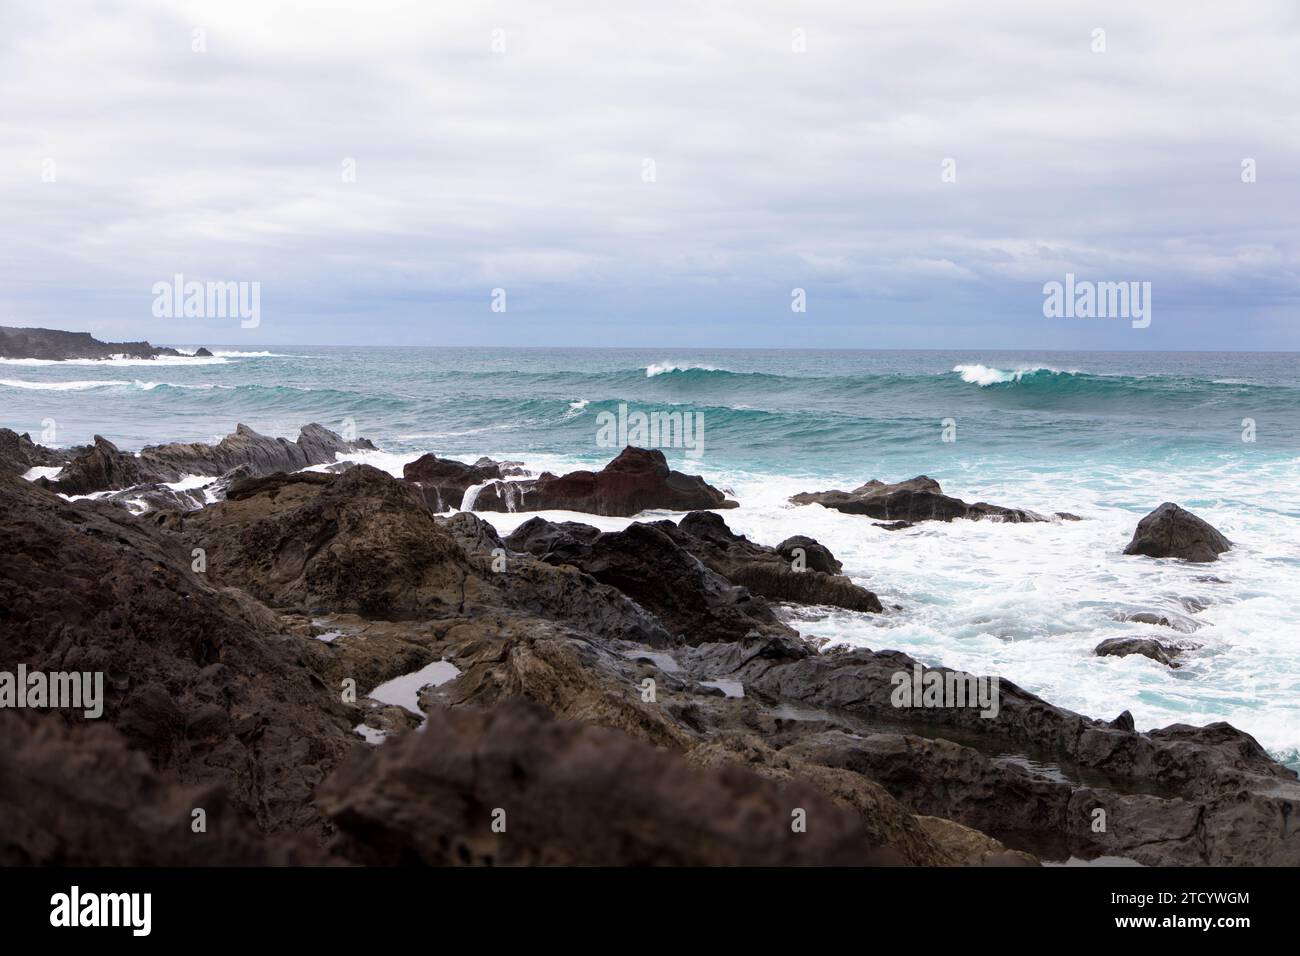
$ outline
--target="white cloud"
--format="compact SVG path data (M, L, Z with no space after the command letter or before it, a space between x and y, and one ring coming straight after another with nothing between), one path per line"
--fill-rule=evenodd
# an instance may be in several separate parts
M1260 320L1278 328L1278 292L1294 300L1300 253L1294 221L1300 160L1300 17L1287 2L1189 9L1185 3L860 3L694 2L426 4L422 3L161 2L131 5L8 3L0 14L0 86L8 92L0 136L0 197L5 209L0 321L122 327L157 338L131 303L171 273L263 281L270 301L294 301L297 317L347 301L441 301L448 310L479 308L492 285L548 286L530 301L558 317L649 289L761 301L769 289L823 281L836 287L835 301L897 295L938 308L979 281L992 308L1036 310L1023 289L1067 270L1158 280L1193 297L1199 283L1238 283L1244 299L1261 292ZM284 341L326 335L328 326L269 315L265 332ZM1259 182L1240 183L1241 158L1258 160ZM1107 53L1090 52L1092 29L1106 29ZM940 182L940 161L955 158L957 182ZM807 53L791 51L793 29L805 30ZM45 159L57 163L57 183L40 181ZM641 182L644 159L655 160L657 182ZM194 28L205 30L206 53L191 51ZM343 182L340 164L355 159L356 183ZM504 30L506 52L492 52L493 30ZM657 298L630 296L649 312Z

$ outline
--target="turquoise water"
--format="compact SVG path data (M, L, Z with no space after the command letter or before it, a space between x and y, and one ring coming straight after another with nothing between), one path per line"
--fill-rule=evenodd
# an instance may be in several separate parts
M394 451L427 449L460 454L479 453L487 434L500 446L599 460L607 456L595 444L594 415L627 402L646 409L686 408L704 413L707 457L724 466L830 475L865 464L900 472L934 469L942 419L956 418L958 441L939 450L951 458L1002 454L1031 468L1056 467L1098 456L1152 462L1238 453L1257 459L1300 451L1300 354L689 351L639 350L332 349L316 347L161 365L155 362L42 365L0 362L0 394L7 424L37 433L44 418L56 419L61 443L82 442L101 431L124 447L225 434L237 419L266 431L290 433L307 420L355 421L360 432ZM1246 448L1241 440L1242 418L1256 420L1258 440Z
M812 609L791 612L802 632L869 647L899 647L925 660L1008 677L1061 705L1103 718L1129 708L1141 726L1226 719L1254 734L1279 757L1300 765L1300 403L1300 355L1293 353L804 352L743 350L412 349L308 347L160 362L58 363L0 362L0 424L63 444L83 443L97 432L128 449L171 440L215 440L241 421L265 433L293 436L309 420L340 429L349 422L384 450L370 460L399 474L402 463L426 451L471 460L485 453L555 470L604 463L616 450L598 444L598 415L619 410L699 412L704 429L701 454L665 447L670 462L733 491L742 507L727 516L733 527L768 544L802 532L828 543L852 576L901 609L879 617ZM928 473L960 498L1083 515L1085 522L1018 526L964 521L886 534L864 519L786 503L793 492L903 478ZM1223 530L1237 547L1209 567L1122 556L1137 519L1166 499L1192 508ZM1195 632L1163 636L1197 643L1174 672L1141 658L1098 659L1090 651L1104 637L1153 631L1115 618L1133 610L1156 610L1189 621ZM522 519L492 516L504 532Z

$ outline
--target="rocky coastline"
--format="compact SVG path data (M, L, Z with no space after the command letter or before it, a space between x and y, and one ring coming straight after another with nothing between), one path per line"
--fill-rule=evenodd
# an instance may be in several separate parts
M0 671L102 671L108 688L102 719L0 708L0 840L0 861L23 864L658 865L1019 865L1117 856L1148 865L1300 865L1299 780L1244 732L1225 723L1138 732L1127 710L1105 719L1065 711L1002 678L925 667L897 649L823 649L787 622L786 605L822 605L870 614L891 613L812 537L755 543L727 526L728 496L699 477L671 471L659 452L627 447L601 470L532 477L526 463L419 458L400 477L335 458L374 446L307 424L296 441L268 438L243 426L217 444L160 444L130 455L100 436L84 449L49 449L0 429ZM795 497L888 522L1069 520L952 498L927 478ZM1232 544L1199 518L1167 502L1140 522L1126 560L1212 560ZM633 517L648 509L686 514L675 519L647 516L616 532L535 515L502 537L491 514L549 510ZM899 702L900 674L926 688L995 681L996 712L947 699ZM1176 667L1176 653L1157 642L1103 653L1143 653ZM195 474L212 479L196 493L167 487ZM202 840L190 828L196 807L207 816ZM57 468L57 475L25 479L31 468Z
M159 347L143 341L139 342L109 343L98 340L88 333L39 328L0 327L0 358L51 361L131 359L156 359L160 357L187 357L210 358L214 356L207 348L199 348L191 355L169 347Z

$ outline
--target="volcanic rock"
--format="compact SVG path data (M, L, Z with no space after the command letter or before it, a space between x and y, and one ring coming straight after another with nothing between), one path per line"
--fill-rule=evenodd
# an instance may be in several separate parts
M942 493L939 483L924 475L908 480L892 484L871 480L850 492L836 490L795 494L789 500L795 504L818 504L849 514L858 514L889 522L936 520L947 522L958 518L987 519L1011 522L1037 522L1050 520L1028 510L1012 509L985 503L970 504ZM900 525L895 525L887 530L897 530Z
M312 613L343 612L378 620L412 620L472 614L483 608L506 609L596 629L609 637L665 645L670 637L652 616L619 593L570 568L556 568L521 555L494 555L500 540L491 526L474 517L451 521L435 517L416 488L373 467L361 465L336 476L311 472L270 476L234 483L224 501L186 516L182 535L189 546L205 548L210 575L223 583L239 587L276 608Z
M789 633L788 629L778 623L770 606L747 589L736 586L685 550L671 535L657 525L634 523L622 531L603 533L589 526L572 523L558 525L538 517L521 524L505 541L509 549L531 553L547 563L571 565L618 590L655 615L679 640L690 643L736 640L756 630L772 629Z
M1103 640L1093 651L1096 656L1113 656L1122 657L1134 654L1142 655L1172 668L1177 668L1182 665L1172 660L1183 652L1178 646L1164 644L1151 638L1117 637Z
M69 725L56 716L0 711L0 858L0 866L219 866L318 865L331 862L314 840L291 834L263 834L249 824L219 785L187 786L161 776L140 752L130 750L122 736L104 724ZM204 832L194 832L195 809L203 811Z
M8 428L0 428L0 473L20 475L35 467L57 467L65 465L70 457L69 452L44 447L32 441L28 433L19 434Z
M313 830L322 824L308 796L352 742L350 715L338 692L301 664L293 641L283 636L274 614L242 592L217 587L193 568L191 549L165 530L139 520L115 505L91 501L70 503L20 477L0 476L0 669L13 673L21 662L31 671L103 672L105 695L102 721L113 726L158 769L191 786L225 785L234 804L263 829ZM85 719L77 711L65 718L79 724Z
M632 516L649 509L683 511L738 507L737 503L699 477L670 470L662 451L628 446L599 472L575 471L558 477L546 472L533 480L496 482L482 489L474 503L474 511L511 511L566 510L608 516Z
M1123 551L1127 555L1142 555L1154 557L1174 557L1193 562L1209 562L1217 560L1218 555L1231 549L1232 545L1220 532L1203 519L1173 503L1165 502L1140 521L1130 542Z
M101 491L125 489L138 485L175 482L188 475L223 477L238 469L244 469L240 474L254 476L296 471L310 466L332 462L338 453L374 449L368 440L347 441L323 426L314 423L303 427L296 442L262 435L243 424L215 445L203 443L175 443L144 447L137 456L119 451L114 444L96 435L94 445L65 466L57 481L47 483L48 487L61 494L82 495Z
M692 768L682 757L601 727L552 719L540 708L510 701L490 711L467 708L432 711L424 729L353 757L322 787L318 800L338 829L337 853L370 864L480 865L859 865L900 860L896 855L872 851L857 816L800 780L778 785L732 764L709 770ZM806 832L796 832L791 824L800 810L810 822Z
M0 327L0 358L52 360L128 358L137 359L152 359L161 356L182 356L175 348L155 347L146 342L108 343L95 339L88 333L36 328Z
M854 584L840 573L842 566L825 546L806 536L796 536L788 539L775 549L754 543L730 530L721 515L701 510L685 516L678 525L665 521L655 523L682 547L725 578L769 600L840 607L852 610L878 613L883 609L875 593Z
M503 474L499 465L489 459L482 458L473 466L455 460L439 458L432 454L427 454L414 461L406 464L403 469L403 479L419 488L430 508L438 512L462 507L466 490L493 480L502 480Z

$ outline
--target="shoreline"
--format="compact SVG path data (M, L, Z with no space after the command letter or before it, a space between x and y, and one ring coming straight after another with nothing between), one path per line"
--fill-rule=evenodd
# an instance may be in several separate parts
M360 771L403 775L426 765L428 747L403 740L416 721L445 734L482 733L487 747L498 719L519 732L550 734L554 718L618 732L600 744L614 752L630 737L678 755L694 787L739 760L758 776L811 784L874 833L867 843L911 862L1037 862L1017 847L1065 847L1069 858L1126 857L1147 863L1231 863L1251 854L1281 862L1300 852L1300 840L1253 835L1244 847L1225 814L1228 792L1248 792L1250 812L1266 820L1283 794L1300 790L1294 773L1269 758L1251 737L1224 724L1137 732L1127 711L1106 722L1061 710L1001 678L1000 706L973 713L954 702L890 703L891 674L946 674L897 651L835 646L800 633L797 607L839 602L889 615L873 593L843 575L835 555L815 539L749 540L728 527L727 497L698 478L672 473L657 454L628 449L604 470L547 479L514 462L461 463L428 455L406 464L406 481L364 465L338 468L338 457L379 449L309 425L296 443L240 429L217 445L157 446L129 456L102 440L68 460L56 481L5 478L1 488L16 514L42 514L54 533L89 522L120 527L143 553L205 554L203 571L175 572L214 601L235 592L259 624L241 638L267 653L266 636L281 630L300 662L281 676L306 688L356 674L358 697L323 740L386 740L372 756L326 761L314 777L331 794L334 829L367 813ZM139 517L105 500L65 501L40 485L149 478L182 483L195 466L220 487L198 506L181 492ZM550 504L571 500L610 514L601 533L580 509L568 523L511 510L508 488ZM433 667L445 664L417 696L421 713L367 698L369 691ZM130 739L141 732L132 693L107 705L108 720ZM295 722L309 726L335 708L312 690L294 700ZM1195 807L1198 837L1146 833L1156 818L1182 818ZM865 495L927 495L925 508L953 508L936 487L905 484ZM1098 835L1084 821L1096 809L1146 823ZM297 798L263 792L285 820L315 817ZM502 535L488 512L441 509L471 494L501 512ZM9 561L44 561L19 537ZM33 618L59 613L33 591ZM973 526L1016 528L1015 524L948 517ZM345 852L366 857L375 848L344 840ZM252 790L284 787L275 772ZM541 712L518 711L510 701L521 696ZM23 446L27 458L67 454ZM172 671L179 663L165 657L149 667ZM419 827L451 828L448 820L422 820ZM141 635L161 620L130 623ZM239 679L253 689L260 679L250 672ZM813 554L817 568L796 566Z

